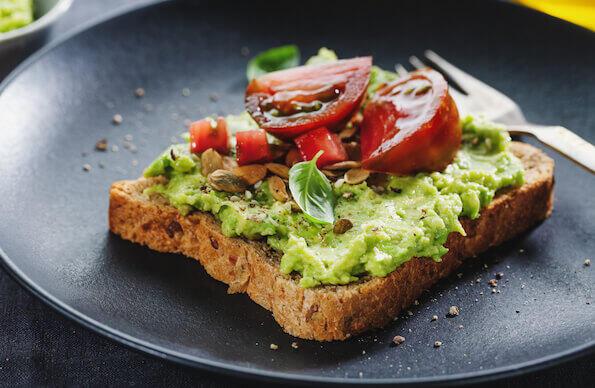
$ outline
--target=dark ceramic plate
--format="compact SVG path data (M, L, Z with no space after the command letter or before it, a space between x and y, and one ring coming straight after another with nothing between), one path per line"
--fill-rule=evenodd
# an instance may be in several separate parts
M296 339L284 334L269 313L242 295L227 295L226 286L210 278L196 262L177 255L157 253L109 234L107 226L108 187L113 180L138 177L144 167L184 128L184 121L213 113L241 111L247 58L240 54L244 46L253 53L282 43L297 43L307 56L323 45L336 49L344 57L372 53L377 64L388 68L429 47L519 101L529 120L566 126L595 142L594 70L595 34L510 4L483 2L402 3L377 1L372 5L335 6L304 0L290 3L249 1L243 5L221 2L165 3L137 9L91 26L35 55L2 84L0 98L0 242L4 266L26 287L50 305L88 327L138 350L193 366L272 379L330 382L439 382L487 378L539 367L592 349L595 338L595 306L590 304L595 272L582 263L595 252L595 178L554 154L557 163L555 212L551 218L523 236L470 262L458 274L440 283L421 298L408 314L382 329L345 342L321 343L299 340L298 351L289 346ZM497 272L504 272L499 294L491 294L486 281ZM120 151L95 152L94 143L102 137ZM459 305L462 315L451 319L444 318L449 306ZM388 346L395 334L405 335L406 343L398 348ZM133 91L141 85L146 91L145 98L135 98ZM118 127L110 123L117 112L125 119ZM432 346L437 339L444 343L438 350ZM271 342L280 345L276 352L269 349ZM429 322L435 313L440 320Z

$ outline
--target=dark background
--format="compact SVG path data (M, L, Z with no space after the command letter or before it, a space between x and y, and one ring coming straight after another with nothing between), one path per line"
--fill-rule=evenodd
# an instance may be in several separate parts
M0 331L0 386L56 385L115 386L127 385L156 386L191 385L204 387L217 386L235 386L246 382L241 380L190 369L135 352L87 330L61 316L25 291L3 271L0 271L0 309L2 320ZM591 386L595 375L595 356L587 356L544 370L489 384L487 386L523 387L528 386ZM54 29L53 39L87 21L101 16L117 8L145 2L140 0L75 0L73 7ZM6 75L4 66L0 71L0 80Z

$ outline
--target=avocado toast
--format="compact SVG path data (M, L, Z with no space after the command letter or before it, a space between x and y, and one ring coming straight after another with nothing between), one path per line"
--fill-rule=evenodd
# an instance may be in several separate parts
M417 72L404 81L376 68L370 73L371 60L366 57L340 61L332 58L321 63L273 73L252 80L247 90L246 114L202 120L190 127L190 144L171 146L149 166L140 180L115 182L110 191L109 228L124 238L145 245L157 251L181 253L199 260L211 276L228 284L230 293L245 292L256 302L270 311L286 332L301 338L320 340L342 340L366 330L383 326L439 279L451 273L466 259L521 233L549 215L552 209L553 163L544 153L526 144L512 142L500 127L472 118L460 119L442 78L433 71ZM403 120L386 110L389 106L408 113ZM360 148L359 155L348 150L354 144Z

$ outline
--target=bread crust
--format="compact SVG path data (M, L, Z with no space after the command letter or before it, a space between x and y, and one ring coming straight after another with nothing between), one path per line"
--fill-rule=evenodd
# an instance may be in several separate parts
M550 215L553 207L554 162L541 151L527 144L513 142L510 149L522 161L525 171L525 183L522 187L501 191L476 220L461 219L468 236L452 233L445 244L449 251L439 263L423 258L413 258L385 277L369 277L356 283L342 286L322 286L306 289L299 286L296 278L279 273L280 255L262 242L224 236L216 219L210 213L196 212L183 216L163 199L158 197L148 198L142 190L164 179L154 178L115 182L110 188L109 230L125 239L145 245L156 251L180 253L198 260L212 277L229 285L228 293L247 293L252 300L272 312L275 319L287 333L297 337L322 341L343 340L367 330L384 326L436 282L456 270L466 258L471 257L516 236Z

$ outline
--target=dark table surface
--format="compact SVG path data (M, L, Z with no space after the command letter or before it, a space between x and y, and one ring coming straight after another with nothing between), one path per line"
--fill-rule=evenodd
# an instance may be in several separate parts
M94 333L63 317L24 290L4 271L0 271L0 386L116 386L129 385L152 386L169 386L190 385L204 387L245 385L246 381L191 369L138 353ZM552 387L569 387L592 386L595 375L595 355L581 357L546 369L487 384L481 386L525 387L529 386ZM55 39L79 25L122 7L127 7L147 0L75 0L70 12L57 24L51 39ZM0 80L7 74L0 73Z

